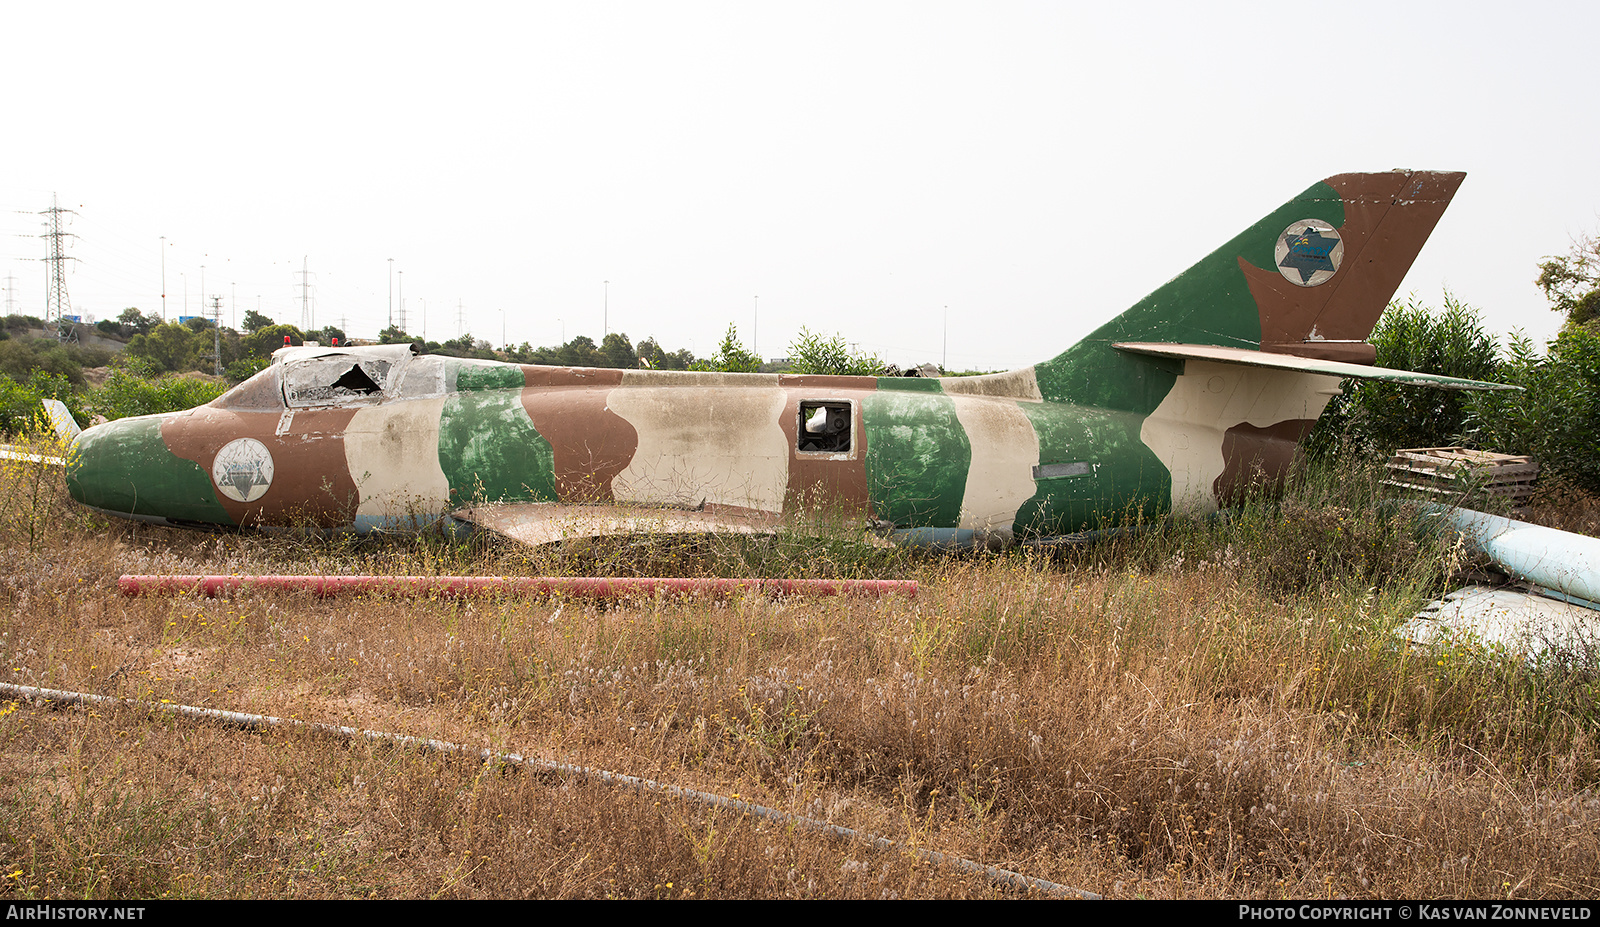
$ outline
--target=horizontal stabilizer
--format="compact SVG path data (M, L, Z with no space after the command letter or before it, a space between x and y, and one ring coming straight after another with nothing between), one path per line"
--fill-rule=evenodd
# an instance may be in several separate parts
M46 398L41 401L44 412L63 448L68 448L81 430L65 404L55 399ZM65 466L66 460L63 456L37 453L37 449L18 445L0 445L0 459L44 464L54 466Z
M453 516L527 545L538 546L568 539L591 538L612 535L661 534L760 533L773 531L778 515L768 513L723 512L631 505L569 505L554 503L480 505L454 511Z
M82 431L65 404L57 399L44 398L42 404L51 424L57 435L64 444L70 444Z
M1251 366L1347 378L1376 380L1444 389L1465 390L1516 390L1520 387L1481 381L1284 354L1212 345L1169 343L1115 343L1112 347L1125 352L1149 356Z

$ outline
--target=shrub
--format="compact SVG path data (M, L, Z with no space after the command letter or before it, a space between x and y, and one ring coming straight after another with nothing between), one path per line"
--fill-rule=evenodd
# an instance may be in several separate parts
M1500 379L1523 388L1520 392L1479 393L1468 400L1468 426L1473 442L1503 452L1534 455L1545 472L1593 493L1600 493L1600 388L1600 333L1571 325L1550 342L1546 356L1539 356L1526 337L1514 336Z
M836 333L831 339L827 339L802 327L796 339L789 346L791 368L795 373L810 374L879 376L885 372L885 365L878 357L850 351L842 335Z
M8 376L0 375L0 433L13 436L37 429L42 421L42 399L57 399L65 403L80 425L86 423L89 417L83 408L81 398L66 377L41 370L36 370L24 381L20 382Z
M716 354L708 360L697 362L692 369L729 372L757 372L762 364L759 356L745 348L740 341L735 324L730 323Z
M1462 391L1435 389L1388 382L1345 380L1343 394L1335 398L1307 442L1309 452L1320 456L1342 444L1361 456L1402 447L1434 447L1455 444L1466 429L1467 398ZM1485 332L1477 310L1446 294L1442 313L1420 304L1414 299L1404 304L1392 303L1380 319L1370 338L1377 350L1376 366L1479 380L1495 380L1499 370L1498 349L1493 336Z
M113 371L102 387L90 394L85 404L89 412L103 416L108 420L134 416L185 410L209 402L222 394L227 387L223 384L191 377L169 376L151 380L121 369Z

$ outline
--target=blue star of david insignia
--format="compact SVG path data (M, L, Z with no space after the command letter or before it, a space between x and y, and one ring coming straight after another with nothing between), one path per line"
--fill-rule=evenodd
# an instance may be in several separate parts
M1283 240L1288 248L1288 252L1278 267L1300 272L1302 284L1308 282L1311 276L1319 271L1335 272L1336 268L1329 257L1330 252L1339 242L1339 238L1323 236L1318 229L1308 227L1299 234L1286 234Z
M240 492L250 495L250 489L267 482L261 471L261 464L257 463L243 466L232 466L227 473L227 482Z
M236 464L229 466L225 482L235 488L242 494L248 496L253 488L258 485L264 485L266 481L259 462L240 465Z

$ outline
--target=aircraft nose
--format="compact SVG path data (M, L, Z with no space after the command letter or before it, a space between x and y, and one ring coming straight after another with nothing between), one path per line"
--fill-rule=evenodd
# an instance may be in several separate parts
M193 461L175 456L167 447L160 429L166 416L156 415L122 419L92 427L78 436L68 460L67 483L70 494L80 503L109 513L158 520L194 521L227 524L233 523L219 502L209 476Z

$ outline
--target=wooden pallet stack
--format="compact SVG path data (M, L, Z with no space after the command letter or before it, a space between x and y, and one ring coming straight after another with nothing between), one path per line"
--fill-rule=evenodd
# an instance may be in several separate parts
M1391 475L1382 484L1419 494L1435 501L1452 505L1509 500L1515 514L1531 501L1539 468L1532 457L1479 451L1458 447L1399 449L1385 466Z

